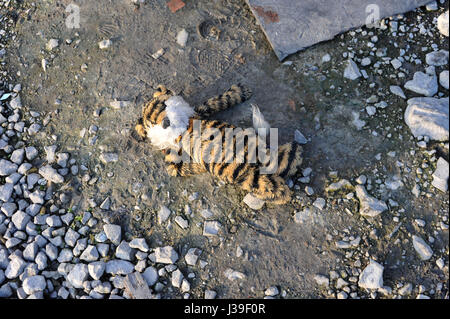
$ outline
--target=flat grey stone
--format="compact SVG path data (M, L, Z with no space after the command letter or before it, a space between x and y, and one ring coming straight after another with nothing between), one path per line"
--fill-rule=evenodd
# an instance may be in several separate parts
M140 251L147 252L149 251L149 248L144 238L136 238L131 241L130 240L129 246L132 248L139 249Z
M173 247L169 246L165 246L167 247L159 247L155 249L155 255L156 261L157 263L170 264L174 264L178 259L178 254Z
M201 255L202 252L203 251L197 248L190 248L185 256L186 265L187 264L191 266L195 266L200 255Z
M222 227L222 225L217 221L205 221L204 223L203 232L203 236L217 236L220 231Z
M265 201L260 199L256 197L250 193L249 193L244 197L243 201L247 206L254 210L259 210L264 206L265 202Z
M449 98L435 99L437 98L413 98L408 100L408 106L405 112L404 118L406 123L409 127L415 137L422 136L428 136L430 139L440 141L449 141Z
M32 276L28 277L23 281L23 285L22 286L26 294L30 295L40 291L43 291L46 287L47 286L46 279L41 275L35 275L37 276Z
M339 1L317 0L246 0L272 46L277 57L282 60L291 54L323 41L329 40L340 33L372 23L376 20L406 12L428 3L428 0L400 0L396 1L386 0L343 0ZM372 16L379 19L371 19Z
M421 238L413 234L412 238L413 242L413 246L416 251L421 259L427 261L425 260L429 260L433 256L433 251L427 243Z
M18 165L8 160L2 159L0 159L0 176L7 176L12 174L16 172L18 168Z
M375 217L383 212L388 209L386 203L371 196L367 192L363 185L357 185L355 188L357 196L360 202L360 214L364 216Z
M89 275L88 268L88 266L84 264L78 263L80 264L75 264L75 265L69 273L67 277L67 279L74 288L83 288L83 284L87 279Z
M142 274L143 277L149 286L153 286L157 281L159 276L157 270L153 267L147 267L143 273Z
M105 231L106 236L113 244L118 245L120 244L121 238L121 228L119 225L109 224L105 224L103 227L104 233Z
M390 86L390 89L391 93L392 93L404 99L406 99L406 97L402 89L400 88L402 87L396 86Z
M112 275L126 275L131 273L134 272L134 266L131 262L123 260L111 260L106 263L106 265L105 272Z
M449 54L449 52L445 50L440 50L438 51L431 52L427 54L426 55L426 62L428 65L435 66L443 66L447 64L448 64Z
M42 167L39 170L39 174L43 177L48 181L55 183L62 183L64 182L64 178L58 173L56 169L53 168L49 165Z
M404 86L407 89L414 92L425 96L430 97L434 95L438 92L438 83L436 75L429 75L425 73L421 72L416 72L413 77L413 79L407 82Z
M369 264L362 272L359 277L358 285L362 288L369 289L378 289L383 287L383 275L384 267L376 261L371 260Z

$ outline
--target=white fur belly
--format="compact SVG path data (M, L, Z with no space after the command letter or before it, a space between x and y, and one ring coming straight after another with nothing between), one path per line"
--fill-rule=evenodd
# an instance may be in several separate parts
M160 125L156 125L150 128L147 128L147 135L153 145L160 149L164 149L172 147L177 147L176 139L180 136L187 130L189 123L189 118L193 116L195 112L191 106L180 96L173 96L166 101L166 114L170 122L170 126L165 129Z

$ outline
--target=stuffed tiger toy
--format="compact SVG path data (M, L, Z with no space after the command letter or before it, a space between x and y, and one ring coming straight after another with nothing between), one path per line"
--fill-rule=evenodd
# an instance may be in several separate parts
M149 139L152 145L162 150L165 155L168 174L172 176L188 176L208 172L226 183L234 184L251 193L258 198L276 204L285 204L291 200L291 192L284 180L296 174L302 162L302 147L296 142L289 143L279 147L275 154L277 165L273 174L262 174L262 168L267 168L268 164L260 161L250 161L250 139L244 139L243 156L238 160L235 147L237 141L236 136L226 139L227 131L236 129L234 125L207 118L214 114L242 103L250 98L252 94L251 89L239 84L233 86L223 94L210 99L203 104L193 108L180 96L175 95L165 87L160 85L154 94L152 100L144 104L141 117L136 125L135 130L144 140ZM214 134L207 138L202 137L200 142L194 143L196 127L202 132L215 129L222 149L217 150L213 142L215 138ZM205 160L205 154L209 154L214 160ZM184 155L188 160L180 160ZM223 149L232 150L224 153Z

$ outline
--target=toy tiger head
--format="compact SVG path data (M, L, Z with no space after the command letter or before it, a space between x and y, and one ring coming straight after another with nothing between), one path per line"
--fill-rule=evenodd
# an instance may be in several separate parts
M189 122L189 118L193 116L195 112L181 96L176 96L164 86L160 85L154 94L153 99L143 106L142 115L135 128L137 132L141 137L150 139L152 145L160 149L165 149L176 145L176 139L187 129Z

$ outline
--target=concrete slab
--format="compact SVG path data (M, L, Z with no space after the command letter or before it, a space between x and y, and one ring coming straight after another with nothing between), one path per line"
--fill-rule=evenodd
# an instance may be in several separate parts
M289 55L320 42L331 39L338 34L395 14L404 13L426 4L431 0L400 0L396 1L386 0L343 0L339 1L319 0L246 0L261 26L279 59L282 60Z

